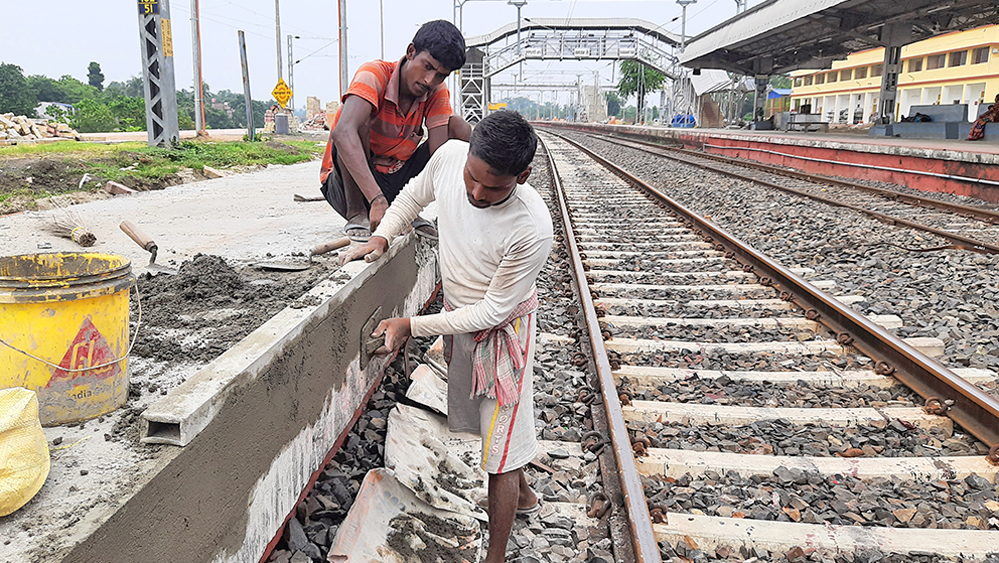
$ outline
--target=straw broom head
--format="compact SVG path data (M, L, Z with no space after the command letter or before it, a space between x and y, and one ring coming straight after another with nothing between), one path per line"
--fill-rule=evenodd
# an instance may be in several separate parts
M96 242L96 237L85 225L83 221L77 213L64 207L59 207L45 218L45 230L53 235L72 240L83 247L88 247L93 246Z

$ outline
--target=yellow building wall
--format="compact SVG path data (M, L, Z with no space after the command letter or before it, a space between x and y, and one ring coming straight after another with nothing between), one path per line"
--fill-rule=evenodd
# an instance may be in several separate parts
M949 33L905 46L902 51L902 71L899 75L898 90L896 101L896 120L908 115L912 105L967 103L969 107L968 121L974 121L981 103L990 104L999 91L999 26L992 25L961 32ZM851 54L844 60L832 62L832 69L795 71L792 75L792 109L812 101L812 113L822 112L831 122L872 122L876 109L882 76L871 76L874 66L883 64L884 48L877 48ZM988 62L972 65L974 49L983 47L988 48ZM941 54L946 58L944 67L928 70L928 57ZM966 62L959 66L950 66L952 53L965 51ZM912 61L922 61L922 70L910 71ZM855 78L857 69L866 69L867 77L859 79ZM840 79L843 70L849 70L850 79L844 81ZM815 84L816 77L822 75L826 80L824 84ZM838 74L835 82L827 81L831 72ZM812 80L812 85L805 86L806 77Z

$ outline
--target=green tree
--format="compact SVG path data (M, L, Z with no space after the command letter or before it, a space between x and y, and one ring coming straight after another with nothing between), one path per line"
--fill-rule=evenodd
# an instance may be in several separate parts
M105 93L114 96L144 97L144 88L142 76L135 76L124 82L111 81L105 89Z
M775 75L771 77L769 82L771 87L777 89L790 89L792 86L792 80L790 76L784 75Z
M107 132L112 131L118 127L118 123L109 107L100 101L93 99L84 99L74 105L74 113L69 122L73 128L82 133Z
M94 99L98 97L100 93L95 87L83 83L70 75L63 75L58 81L61 88L66 99L66 103L75 104L84 99Z
M0 113L10 113L31 117L35 117L35 107L39 104L33 90L29 86L21 68L16 64L0 64Z
M666 79L664 75L639 61L627 60L621 62L621 77L618 84L618 92L626 99L633 94L637 95L638 103L637 109L639 116L643 113L645 105L645 98L648 92L661 89L665 83Z
M35 96L39 102L49 102L70 103L59 81L53 79L42 75L33 75L26 78L28 87L33 91Z
M105 78L103 74L99 63L92 61L88 67L88 83L99 91L103 91L103 83Z
M607 92L605 95L606 97L609 116L619 117L624 101L617 92Z
M144 98L139 97L117 96L110 100L107 104L119 128L125 131L140 131L145 130L146 123L145 102Z

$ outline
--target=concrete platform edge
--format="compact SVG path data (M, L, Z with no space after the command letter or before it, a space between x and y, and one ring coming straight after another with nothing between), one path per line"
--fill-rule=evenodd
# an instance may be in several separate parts
M311 293L323 300L316 306L298 310L286 309L194 377L182 392L149 409L149 416L170 420L187 420L191 425L183 448L169 447L147 475L137 475L139 488L65 556L47 560L121 562L158 560L256 563L329 453L383 370L385 361L372 361L364 372L359 367L360 327L378 304L387 314L410 315L418 312L434 289L437 277L436 254L428 244L410 236L398 241L388 256L373 264L353 263L344 269L354 277L338 289L324 282Z

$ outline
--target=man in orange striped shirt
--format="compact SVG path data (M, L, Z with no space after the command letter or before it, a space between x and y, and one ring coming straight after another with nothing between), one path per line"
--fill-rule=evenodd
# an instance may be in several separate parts
M449 92L444 82L449 74L465 64L465 44L460 32L453 24L443 20L427 22L418 30L403 59L397 62L376 60L362 65L353 78L334 120L321 167L321 191L332 207L348 221L343 231L355 241L367 241L391 202L409 180L423 170L431 155L450 138L469 140L471 128L463 119L451 113ZM419 217L413 224L418 233L436 239L437 234L432 224ZM422 143L426 128L427 141Z

